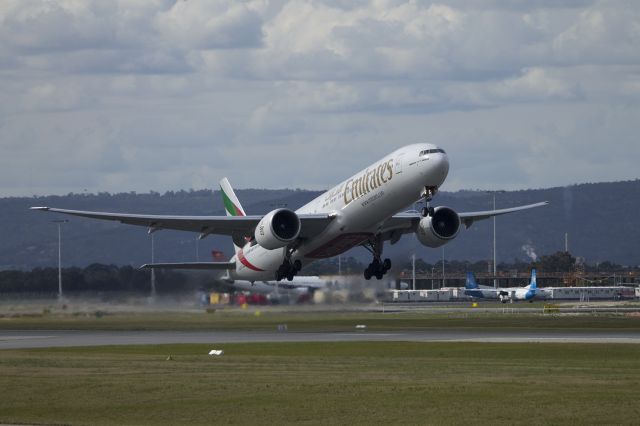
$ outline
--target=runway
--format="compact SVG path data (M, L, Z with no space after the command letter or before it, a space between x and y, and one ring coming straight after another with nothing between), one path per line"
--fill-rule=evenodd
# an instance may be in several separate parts
M390 341L433 342L488 342L511 343L541 342L552 343L623 343L640 344L640 331L602 331L528 330L460 330L434 329L432 330L379 332L360 331L348 332L262 332L240 331L227 332L221 331L90 331L24 330L0 331L0 349L39 348L82 346L170 344L193 343L218 345L225 343L296 342Z

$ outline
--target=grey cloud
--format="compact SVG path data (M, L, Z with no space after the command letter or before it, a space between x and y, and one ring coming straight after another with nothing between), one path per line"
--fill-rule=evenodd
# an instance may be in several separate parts
M638 10L634 8L630 11L611 3L590 4L586 9L567 9L561 4L553 8L535 8L525 11L510 7L481 9L466 8L425 3L398 3L382 13L373 6L338 12L321 3L295 3L285 6L265 28L266 44L255 66L274 78L313 79L327 79L327 72L334 72L329 79L463 79L491 79L518 74L523 68L588 64L615 58L637 62Z
M176 2L172 8L158 15L155 19L155 26L166 38L187 48L208 49L259 47L262 42L262 20L259 14L242 3L202 2L186 1L184 2Z
M552 45L555 56L559 63L582 64L637 64L640 59L640 51L638 47L640 43L640 12L637 7L621 7L621 4L606 2L585 10L581 12L571 26L554 38Z
M87 3L86 6L72 7L70 3L60 2L8 1L1 8L2 24L0 31L4 44L9 46L18 52L33 53L74 50L88 48L101 48L113 45L114 28L110 25L114 20L111 15L113 11L111 7L101 7L100 4L108 6L109 2L95 3Z
M451 155L452 167L447 189L552 186L589 180L611 180L637 177L637 138L640 113L640 60L637 47L640 8L633 2L560 1L472 2L457 0L434 2L372 1L263 2L162 1L0 1L0 144L3 153L0 171L3 195L39 192L161 190L213 185L218 178L227 174L237 186L324 188L402 144L425 141L441 144ZM265 174L265 164L278 164Z
M258 14L239 3L211 2L173 2L159 1L131 2L127 1L113 2L96 1L76 2L60 0L55 2L35 1L8 1L0 5L0 38L2 42L0 49L0 62L6 69L16 64L16 58L22 68L59 70L64 72L95 73L121 72L126 73L190 73L199 60L195 53L201 49L256 47L260 45L262 20Z

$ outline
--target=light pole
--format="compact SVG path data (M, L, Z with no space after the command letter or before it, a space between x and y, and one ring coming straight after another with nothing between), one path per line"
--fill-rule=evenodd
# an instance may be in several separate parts
M494 215L492 219L493 221L493 264L494 288L498 288L497 281L497 267L496 260L497 262L496 239L496 216ZM493 210L496 211L496 193L503 193L507 191L501 190L496 190L494 191L486 191L493 195Z
M431 276L431 290L435 289L434 288L434 281L436 265L432 267Z
M151 267L151 296L155 298L156 291L155 272L155 268ZM151 263L153 264L155 263L154 248L154 234L153 232L149 235L151 235Z
M442 252L442 284L441 288L445 286L445 250L443 245Z
M412 290L416 291L416 286L415 267L415 253L413 253L411 257L412 263Z
M67 223L69 220L53 220L52 222L57 224L58 232L58 299L62 299L62 284L61 263L61 227L63 223Z

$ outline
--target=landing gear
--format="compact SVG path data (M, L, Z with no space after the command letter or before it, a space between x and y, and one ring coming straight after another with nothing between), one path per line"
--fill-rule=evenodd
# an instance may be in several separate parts
M434 208L429 205L433 197L438 191L437 187L426 186L422 192L421 196L422 195L425 201L426 206L420 210L423 217L431 216L432 218L434 214Z
M290 259L285 259L276 272L275 277L276 281L282 281L285 277L288 281L292 281L293 279L301 269L302 265L300 260L296 260L293 262L290 261Z
M391 260L387 258L382 261L378 259L374 259L368 266L364 271L364 276L366 280L370 279L374 276L379 280L383 278L386 273L391 267Z
M391 269L391 260L387 258L383 260L381 258L383 244L380 238L376 238L371 240L363 246L373 254L374 258L373 260L364 271L364 278L369 281L374 275L379 280Z
M421 211L421 215L424 217L430 216L433 217L434 213L434 208L430 206L427 203L427 206L422 208Z

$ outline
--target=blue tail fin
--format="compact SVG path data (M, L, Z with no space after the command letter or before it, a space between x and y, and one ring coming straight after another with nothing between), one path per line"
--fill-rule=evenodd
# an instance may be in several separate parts
M537 289L537 275L536 270L535 268L531 270L531 276L530 280L529 289Z
M479 288L474 275L472 272L467 272L465 287L467 289L475 289Z

